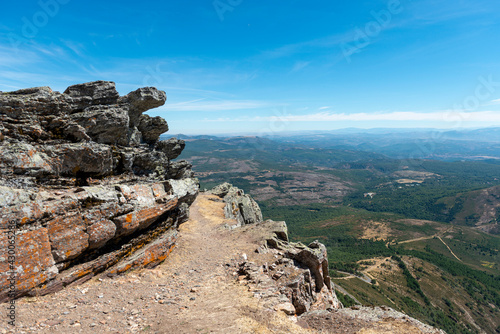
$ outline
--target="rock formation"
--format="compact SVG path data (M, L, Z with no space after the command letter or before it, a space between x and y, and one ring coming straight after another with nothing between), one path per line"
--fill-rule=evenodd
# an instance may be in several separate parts
M210 192L211 193L224 199L225 203L225 216L230 219L234 219L239 223L233 227L238 227L247 224L261 223L263 219L261 211L258 205L252 197L244 194L244 191L226 182L213 188Z
M208 192L218 196L225 203L224 212L228 220L236 220L236 224L228 226L237 238L248 238L254 241L256 246L255 253L250 255L242 254L240 259L231 264L227 264L229 271L235 270L233 275L237 275L240 284L248 285L248 290L253 292L254 297L258 298L264 314L271 318L270 311L283 312L307 332L322 333L412 333L445 334L445 332L430 326L386 306L376 307L364 307L360 305L345 309L337 298L328 270L327 247L315 240L307 246L299 242L290 242L286 223L269 220L252 223L244 223L242 217L261 217L260 209L250 196L246 195L239 189L225 182Z
M260 298L265 298L268 309L277 308L291 315L299 315L312 310L338 309L341 305L335 294L328 270L327 248L316 240L307 246L301 243L295 243L289 242L287 226L285 222L278 222L270 220L262 221L262 216L259 206L249 195L245 195L242 190L227 183L225 183L214 188L209 192L222 198L225 203L225 218L237 220L237 225L230 226L231 229L238 227L255 236L262 245L255 251L263 255L267 260L264 264L247 261L246 259L238 264L238 271L241 277L258 286L254 293Z
M113 82L98 81L68 87L64 93L54 92L48 87L31 88L0 94L0 302L25 295L45 294L75 282L83 282L100 273L115 275L133 268L153 266L165 259L175 243L178 225L187 219L190 204L195 200L199 186L187 161L171 161L178 157L184 148L184 141L173 138L161 143L158 136L168 130L167 122L162 117L150 117L143 112L165 104L167 94L152 87L142 88L120 97Z

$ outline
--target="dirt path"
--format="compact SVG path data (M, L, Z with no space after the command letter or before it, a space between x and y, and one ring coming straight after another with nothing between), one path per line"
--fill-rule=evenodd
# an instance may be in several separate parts
M5 319L1 318L0 333L166 333L170 334L203 333L308 333L309 331L299 327L281 312L265 313L247 286L239 284L234 275L234 264L242 259L242 254L246 253L250 257L256 246L249 238L224 228L224 224L235 222L224 220L223 205L215 196L200 194L191 208L190 220L181 225L177 246L164 263L154 269L137 271L115 278L94 279L80 286L71 286L52 295L33 298L23 298L17 302L17 323L14 329L8 327Z
M431 236L421 237L407 240L395 242L388 242L386 243L386 247L390 246L388 245L402 244L420 241L424 240L428 240L436 237L441 239L440 235L441 236L453 229L453 227L450 227L443 231L441 231ZM441 240L443 243L445 242Z
M249 291L247 287L236 284L232 272L228 272L227 265L243 259L244 254L251 254L257 247L249 240L235 235L224 228L223 209L223 203L215 203L206 195L200 195L191 211L190 220L180 227L181 237L178 242L177 249L159 268L168 276L180 278L184 288L178 294L189 297L189 310L176 310L170 315L162 318L154 328L160 333L243 333L266 332L266 328L247 315L250 309L256 309L258 302Z
M334 279L342 279L340 280L351 279L356 278L368 284L371 284L372 280L371 278L367 276L365 272L360 272L364 275L363 276L359 276L351 273L337 270L337 272L348 276L342 277L338 277Z
M397 243L400 244L409 243L419 241L431 239L435 237L437 235L433 235L431 236L425 237L421 237L413 239L408 240L400 241ZM394 241L393 243L389 243L385 246L388 246L390 244L395 244Z
M444 241L440 236L437 236L438 239L447 247L450 252L455 258L461 262L463 262L451 249Z

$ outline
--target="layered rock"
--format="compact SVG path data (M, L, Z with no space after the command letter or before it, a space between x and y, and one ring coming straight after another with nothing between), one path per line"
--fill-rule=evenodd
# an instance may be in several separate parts
M259 206L251 196L244 194L244 191L226 182L213 188L210 192L211 193L222 198L225 202L225 216L230 219L234 219L239 223L233 227L238 227L247 224L261 223L263 219L261 211Z
M300 315L313 310L338 309L341 305L336 296L328 270L328 261L326 247L317 241L312 242L307 246L301 243L293 243L289 241L287 223L269 220L263 221L259 205L249 196L244 194L242 190L227 183L223 183L208 192L220 197L225 203L224 212L226 218L236 220L237 224L229 227L243 229L245 233L252 235L261 244L256 252L262 255L259 262L245 260L237 264L240 279L244 279L255 286L254 293L257 297L265 300L264 305L271 309L281 310L290 315Z
M187 161L171 161L179 156L185 145L183 141L173 138L164 143L158 141L161 134L169 129L164 119L143 114L147 110L163 105L167 94L152 87L142 88L120 97L113 82L98 81L68 87L64 93L54 92L48 87L33 88L0 94L0 301L25 295L43 294L57 290L71 283L84 281L99 273L116 274L138 267L153 266L164 260L174 245L178 225L187 219L189 207L198 193L198 183Z

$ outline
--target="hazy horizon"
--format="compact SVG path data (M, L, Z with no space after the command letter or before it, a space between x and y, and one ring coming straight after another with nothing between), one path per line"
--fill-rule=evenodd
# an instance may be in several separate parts
M279 131L243 132L245 131L237 132L187 132L169 131L161 135L163 136L181 135L192 136L252 136L273 136L296 135L310 133L358 133L381 133L385 132L390 133L430 132L446 132L451 131L466 132L478 130L485 130L489 129L493 130L500 129L500 127L492 126L485 126L483 127L442 128L414 127L402 128L396 127L392 128L384 127L360 128L354 127L350 127L327 130L318 130L304 129L292 131L282 130L284 131Z

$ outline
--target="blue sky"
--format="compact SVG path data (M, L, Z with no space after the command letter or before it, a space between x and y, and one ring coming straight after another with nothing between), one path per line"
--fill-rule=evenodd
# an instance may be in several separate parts
M48 86L60 91L73 84L97 80L115 81L120 94L125 94L142 86L154 86L166 91L168 99L166 105L148 113L164 117L169 123L172 134L252 133L270 135L284 131L330 130L348 127L425 127L450 128L500 126L500 2L488 0L464 1L460 0L320 1L203 0L179 1L112 1L43 0L39 1L10 1L3 3L0 17L0 91L7 91L36 86Z

